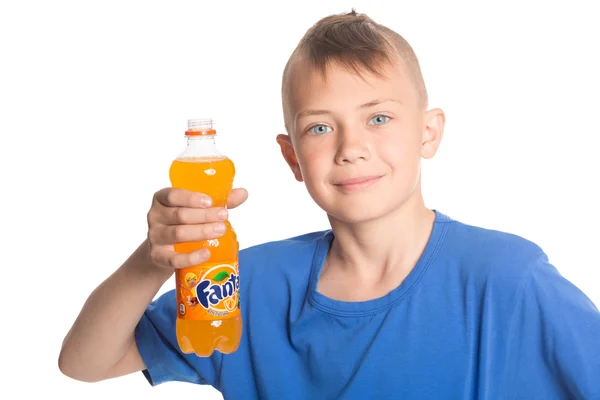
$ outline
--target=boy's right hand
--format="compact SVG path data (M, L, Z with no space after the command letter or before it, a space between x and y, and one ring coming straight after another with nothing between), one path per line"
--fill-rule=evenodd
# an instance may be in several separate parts
M176 253L173 246L175 243L200 241L218 238L224 233L224 222L228 216L227 209L222 207L212 207L212 201L209 196L199 193L177 188L168 187L160 190L154 194L151 208L147 214L148 230L149 255L153 263L162 268L173 269L189 267L205 261L211 256L208 249L202 249L185 254ZM246 201L248 194L246 190L241 188L231 190L226 207L231 209L237 207Z

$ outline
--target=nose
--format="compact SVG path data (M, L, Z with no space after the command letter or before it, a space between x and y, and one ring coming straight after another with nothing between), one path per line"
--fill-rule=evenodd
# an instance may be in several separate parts
M359 128L345 128L338 131L338 136L337 151L335 161L339 165L355 163L359 161L366 161L370 159L371 155L371 146L368 140L367 134Z

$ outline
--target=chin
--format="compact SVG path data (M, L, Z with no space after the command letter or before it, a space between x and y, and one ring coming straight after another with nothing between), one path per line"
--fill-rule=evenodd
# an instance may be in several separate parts
M321 208L332 218L345 223L354 224L370 222L391 216L404 207L411 207L411 205L414 193L399 192L382 194L380 191L358 196L331 196L326 199L314 199Z
M368 212L363 211L363 212L356 213L348 212L348 210L343 210L345 211L337 213L333 212L328 213L329 218L338 221L342 222L346 224L355 225L370 222L377 220L381 218L386 215L383 213L376 213L371 210Z
M328 202L328 204L321 207L330 217L336 220L351 224L356 224L376 220L386 216L394 210L391 204L386 204L381 198L377 201L357 201L357 199L352 199L352 201L348 201Z

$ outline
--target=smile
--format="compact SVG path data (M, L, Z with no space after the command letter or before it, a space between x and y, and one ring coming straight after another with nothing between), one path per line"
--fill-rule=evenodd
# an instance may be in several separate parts
M354 178L340 181L334 184L334 186L344 191L348 192L362 190L366 189L372 186L379 181L382 176L364 176L362 177Z

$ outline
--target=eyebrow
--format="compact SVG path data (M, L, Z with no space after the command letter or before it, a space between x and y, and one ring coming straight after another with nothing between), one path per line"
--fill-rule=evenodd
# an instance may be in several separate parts
M357 109L363 109L373 107L382 103L387 102L396 102L402 104L401 100L393 99L374 99L357 107ZM305 110L298 113L296 118L311 116L320 115L332 114L331 110L326 110Z

